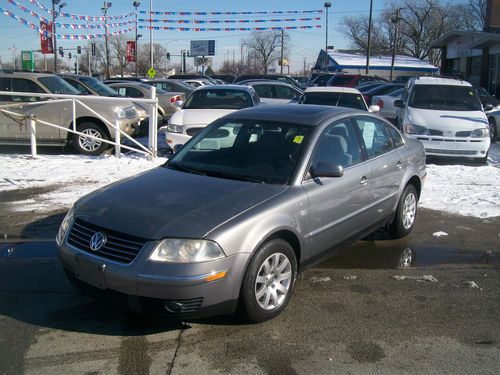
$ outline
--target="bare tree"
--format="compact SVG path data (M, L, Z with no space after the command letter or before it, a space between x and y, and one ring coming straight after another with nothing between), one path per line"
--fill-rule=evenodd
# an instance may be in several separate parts
M246 39L242 40L242 44L246 47L256 60L260 66L262 74L267 74L269 68L272 64L280 59L281 45L281 31L270 31L268 32L254 32L251 36ZM285 34L284 40L286 46L286 41L290 38Z
M361 17L348 17L344 18L339 29L344 35L350 39L352 47L366 53L368 41L368 29L369 19L366 15ZM375 22L372 21L371 40L371 51L375 53L382 53L390 50L390 46L386 28L385 28L388 24L375 20Z
M112 36L109 38L110 48L110 54L112 57L114 62L116 62L120 75L123 77L125 69L131 63L127 59L126 51L127 49L127 36L123 34L121 35Z

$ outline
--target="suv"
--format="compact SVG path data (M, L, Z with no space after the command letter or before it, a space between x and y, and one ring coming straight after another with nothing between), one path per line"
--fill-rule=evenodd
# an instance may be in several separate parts
M52 101L37 97L36 94L81 95L77 90L61 78L51 74L24 72L0 72L0 91L33 93L33 96L0 95L0 106L18 114L17 116L0 111L0 144L7 145L30 145L30 134L27 120L31 114L41 120L69 129L73 127L73 115L71 102ZM118 99L114 101L103 101L98 97L94 98L83 95L79 100L91 110L76 102L76 129L81 133L108 140L114 140L114 128L103 122L93 111L113 123L117 122L121 130L127 134L132 135L139 120L136 109L131 102ZM78 152L88 155L98 155L104 152L109 145L96 139L64 131L58 128L46 125L37 126L37 143L44 146L61 145L71 142ZM24 103L32 103L37 101L37 105L24 105Z
M465 81L446 78L423 77L409 79L401 100L395 100L394 105L399 108L397 117L400 127L408 137L420 140L424 145L427 156L464 157L474 158L486 164L490 145L489 128L488 120L482 106L477 92L471 84Z

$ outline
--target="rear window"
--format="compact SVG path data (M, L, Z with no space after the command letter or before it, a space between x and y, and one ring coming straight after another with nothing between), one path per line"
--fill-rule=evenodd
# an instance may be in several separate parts
M311 92L307 93L304 93L300 101L300 104L312 104L321 105L336 106L352 108L365 111L367 110L365 102L360 94L345 93L325 92Z
M478 97L473 87L438 85L415 85L410 95L409 102L410 107L415 108L432 110L455 111L478 111L482 110L482 107Z
M183 107L185 109L240 109L254 106L253 105L252 100L250 96L247 92L234 90L216 89L218 90L199 90L192 93Z
M339 76L335 76L330 80L329 85L334 86L345 86L353 79L351 78L353 77L337 75Z

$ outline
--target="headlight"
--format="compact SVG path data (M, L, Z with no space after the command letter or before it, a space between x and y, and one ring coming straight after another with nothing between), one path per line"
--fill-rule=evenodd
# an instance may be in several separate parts
M62 244L67 232L73 221L74 215L74 205L68 212L62 222L56 237L56 241L59 246Z
M407 134L420 135L430 135L428 129L422 126L411 124L405 124L404 126L404 130Z
M115 114L118 119L122 119L126 118L126 114L123 108L122 108L118 106L111 107Z
M471 137L474 138L485 138L489 137L489 129L485 128L478 128L480 129L476 129L471 132Z
M167 126L167 130L168 132L177 133L183 133L183 125L169 124Z
M170 239L165 239L159 243L155 249L151 254L149 258L150 260L160 262L185 263L195 263L213 260L225 257L224 253L218 244L214 242L205 240Z

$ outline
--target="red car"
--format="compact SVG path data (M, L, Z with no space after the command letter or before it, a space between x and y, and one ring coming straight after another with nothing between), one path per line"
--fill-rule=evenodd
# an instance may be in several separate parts
M329 86L355 87L362 84L370 82L375 82L382 81L386 82L387 80L383 78L375 76L364 75L354 74L338 74L333 76L332 76L326 85Z

